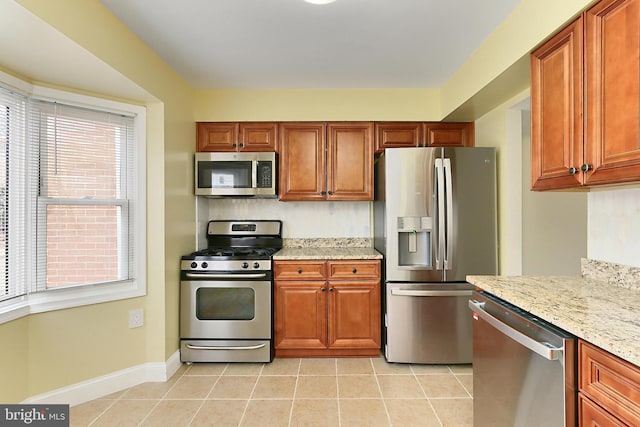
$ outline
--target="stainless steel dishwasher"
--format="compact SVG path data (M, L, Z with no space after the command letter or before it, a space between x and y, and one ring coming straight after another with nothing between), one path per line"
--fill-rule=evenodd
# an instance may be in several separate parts
M468 307L472 310L473 336L473 395L474 427L575 427L577 423L577 342L576 337L488 293L473 291Z

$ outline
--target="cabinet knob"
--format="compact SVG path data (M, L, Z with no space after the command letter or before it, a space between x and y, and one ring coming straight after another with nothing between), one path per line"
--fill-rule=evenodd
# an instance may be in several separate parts
M238 144L234 143L233 142L232 147L237 147L237 145Z
M300 268L298 268L297 273L300 274L302 273L302 269Z
M321 191L320 193L321 195L325 195L328 193L324 191Z
M239 147L244 147L244 145L245 144L241 143L240 142Z
M568 170L568 171L570 175L574 175L579 172L579 169L574 167L570 167Z
M330 195L335 194L331 191L328 191L329 196Z
M328 291L333 292L334 290L334 288L332 287L328 289L330 290Z
M357 269L355 268L353 268L352 273L355 274L357 273Z
M324 292L327 290L325 289L327 288L323 287L319 289L322 291L320 292Z
M593 166L588 164L584 164L581 166L581 170L584 172L586 172L593 169Z

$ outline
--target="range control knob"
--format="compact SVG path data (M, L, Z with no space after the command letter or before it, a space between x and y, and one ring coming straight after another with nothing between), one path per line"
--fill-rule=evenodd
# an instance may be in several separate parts
M254 262L253 264L253 268L256 269L258 269L260 266L259 262Z
M241 265L241 266L243 269L247 269L249 266L250 265L246 262L243 262Z
M197 264L196 262L192 262L190 265L192 269L193 269L197 268Z
M208 263L205 261L206 262L202 262L201 266L204 270L205 269L208 267Z

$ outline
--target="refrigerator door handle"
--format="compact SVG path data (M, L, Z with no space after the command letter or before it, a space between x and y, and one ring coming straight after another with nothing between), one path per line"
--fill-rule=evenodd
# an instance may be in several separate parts
M449 158L444 158L443 161L444 165L445 179L446 209L446 223L445 252L443 269L447 270L451 269L451 264L453 253L453 210L452 177L451 162Z
M437 208L438 223L437 230L437 235L436 270L441 270L443 267L443 261L445 246L445 201L444 197L445 193L445 179L443 162L441 158L437 158L435 161L435 173Z

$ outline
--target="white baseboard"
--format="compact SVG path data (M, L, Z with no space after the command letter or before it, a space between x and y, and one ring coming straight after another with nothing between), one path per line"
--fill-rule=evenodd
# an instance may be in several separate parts
M74 406L108 395L145 382L163 382L168 380L181 366L179 349L165 362L147 363L132 367L61 388L25 399L22 403L31 404L67 404Z

